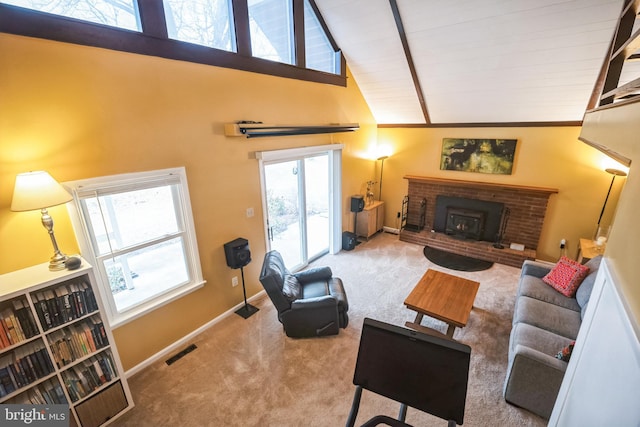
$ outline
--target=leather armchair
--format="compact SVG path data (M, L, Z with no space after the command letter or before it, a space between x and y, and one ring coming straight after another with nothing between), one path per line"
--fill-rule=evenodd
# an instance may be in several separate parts
M265 256L260 276L260 281L275 307L278 313L278 319L283 325L284 330L287 336L296 338L331 335L338 334L340 328L346 328L348 321L348 301L341 279L333 277L330 267L319 267L310 269L293 274L286 268L280 253L274 250L269 252Z

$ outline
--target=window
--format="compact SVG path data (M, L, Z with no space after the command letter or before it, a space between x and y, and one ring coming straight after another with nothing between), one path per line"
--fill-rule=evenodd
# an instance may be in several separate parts
M74 1L62 0L2 0L3 3L14 5L43 12L64 16L95 23L102 24L129 30L140 31L140 23L136 0L78 0Z
M304 7L306 65L307 68L330 73L338 73L336 63L338 53L334 50L329 40L308 0L304 0Z
M0 32L52 40L240 70L294 79L342 86L346 86L346 69L343 56L329 33L313 0L64 0L0 0Z
M78 231L82 253L96 268L97 281L113 327L158 307L203 285L202 277L184 168L173 169L96 178L66 183L73 192L76 210L71 213L75 227Z
M236 51L233 22L231 10L230 0L164 0L164 8L169 38L228 51Z
M281 62L288 64L295 64L294 50L293 45L293 17L291 0L249 0L248 5L252 54L253 56L274 61Z

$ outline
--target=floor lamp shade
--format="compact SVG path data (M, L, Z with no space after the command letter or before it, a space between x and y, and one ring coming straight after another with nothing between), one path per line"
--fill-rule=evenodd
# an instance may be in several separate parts
M42 171L17 174L11 207L11 211L30 211L40 209L42 215L41 219L43 225L48 232L54 249L54 255L50 258L49 270L64 270L67 256L59 250L53 230L53 220L48 213L47 208L65 203L72 200L71 194L46 172Z

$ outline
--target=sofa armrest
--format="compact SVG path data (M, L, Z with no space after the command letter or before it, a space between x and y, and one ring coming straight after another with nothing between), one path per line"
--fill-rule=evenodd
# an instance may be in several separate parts
M522 266L521 277L527 275L536 277L541 278L548 274L555 265L554 263L545 262L541 261L525 260Z
M567 363L536 350L522 345L516 345L510 360L505 381L503 393L506 401L526 409L548 419L550 416L566 370Z
M317 267L309 269L293 274L298 280L301 284L313 282L318 281L329 280L332 276L332 271L330 267L327 266L323 267Z

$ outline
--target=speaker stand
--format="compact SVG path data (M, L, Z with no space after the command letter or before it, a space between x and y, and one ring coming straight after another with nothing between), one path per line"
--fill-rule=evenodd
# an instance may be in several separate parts
M357 231L357 220L358 212L355 212L354 221L354 230L353 234L355 239L355 246L356 246L362 243L358 238Z
M244 302L244 306L234 312L245 319L246 319L253 315L260 309L247 303L245 283L244 276L243 267L241 267L241 273L243 290Z

